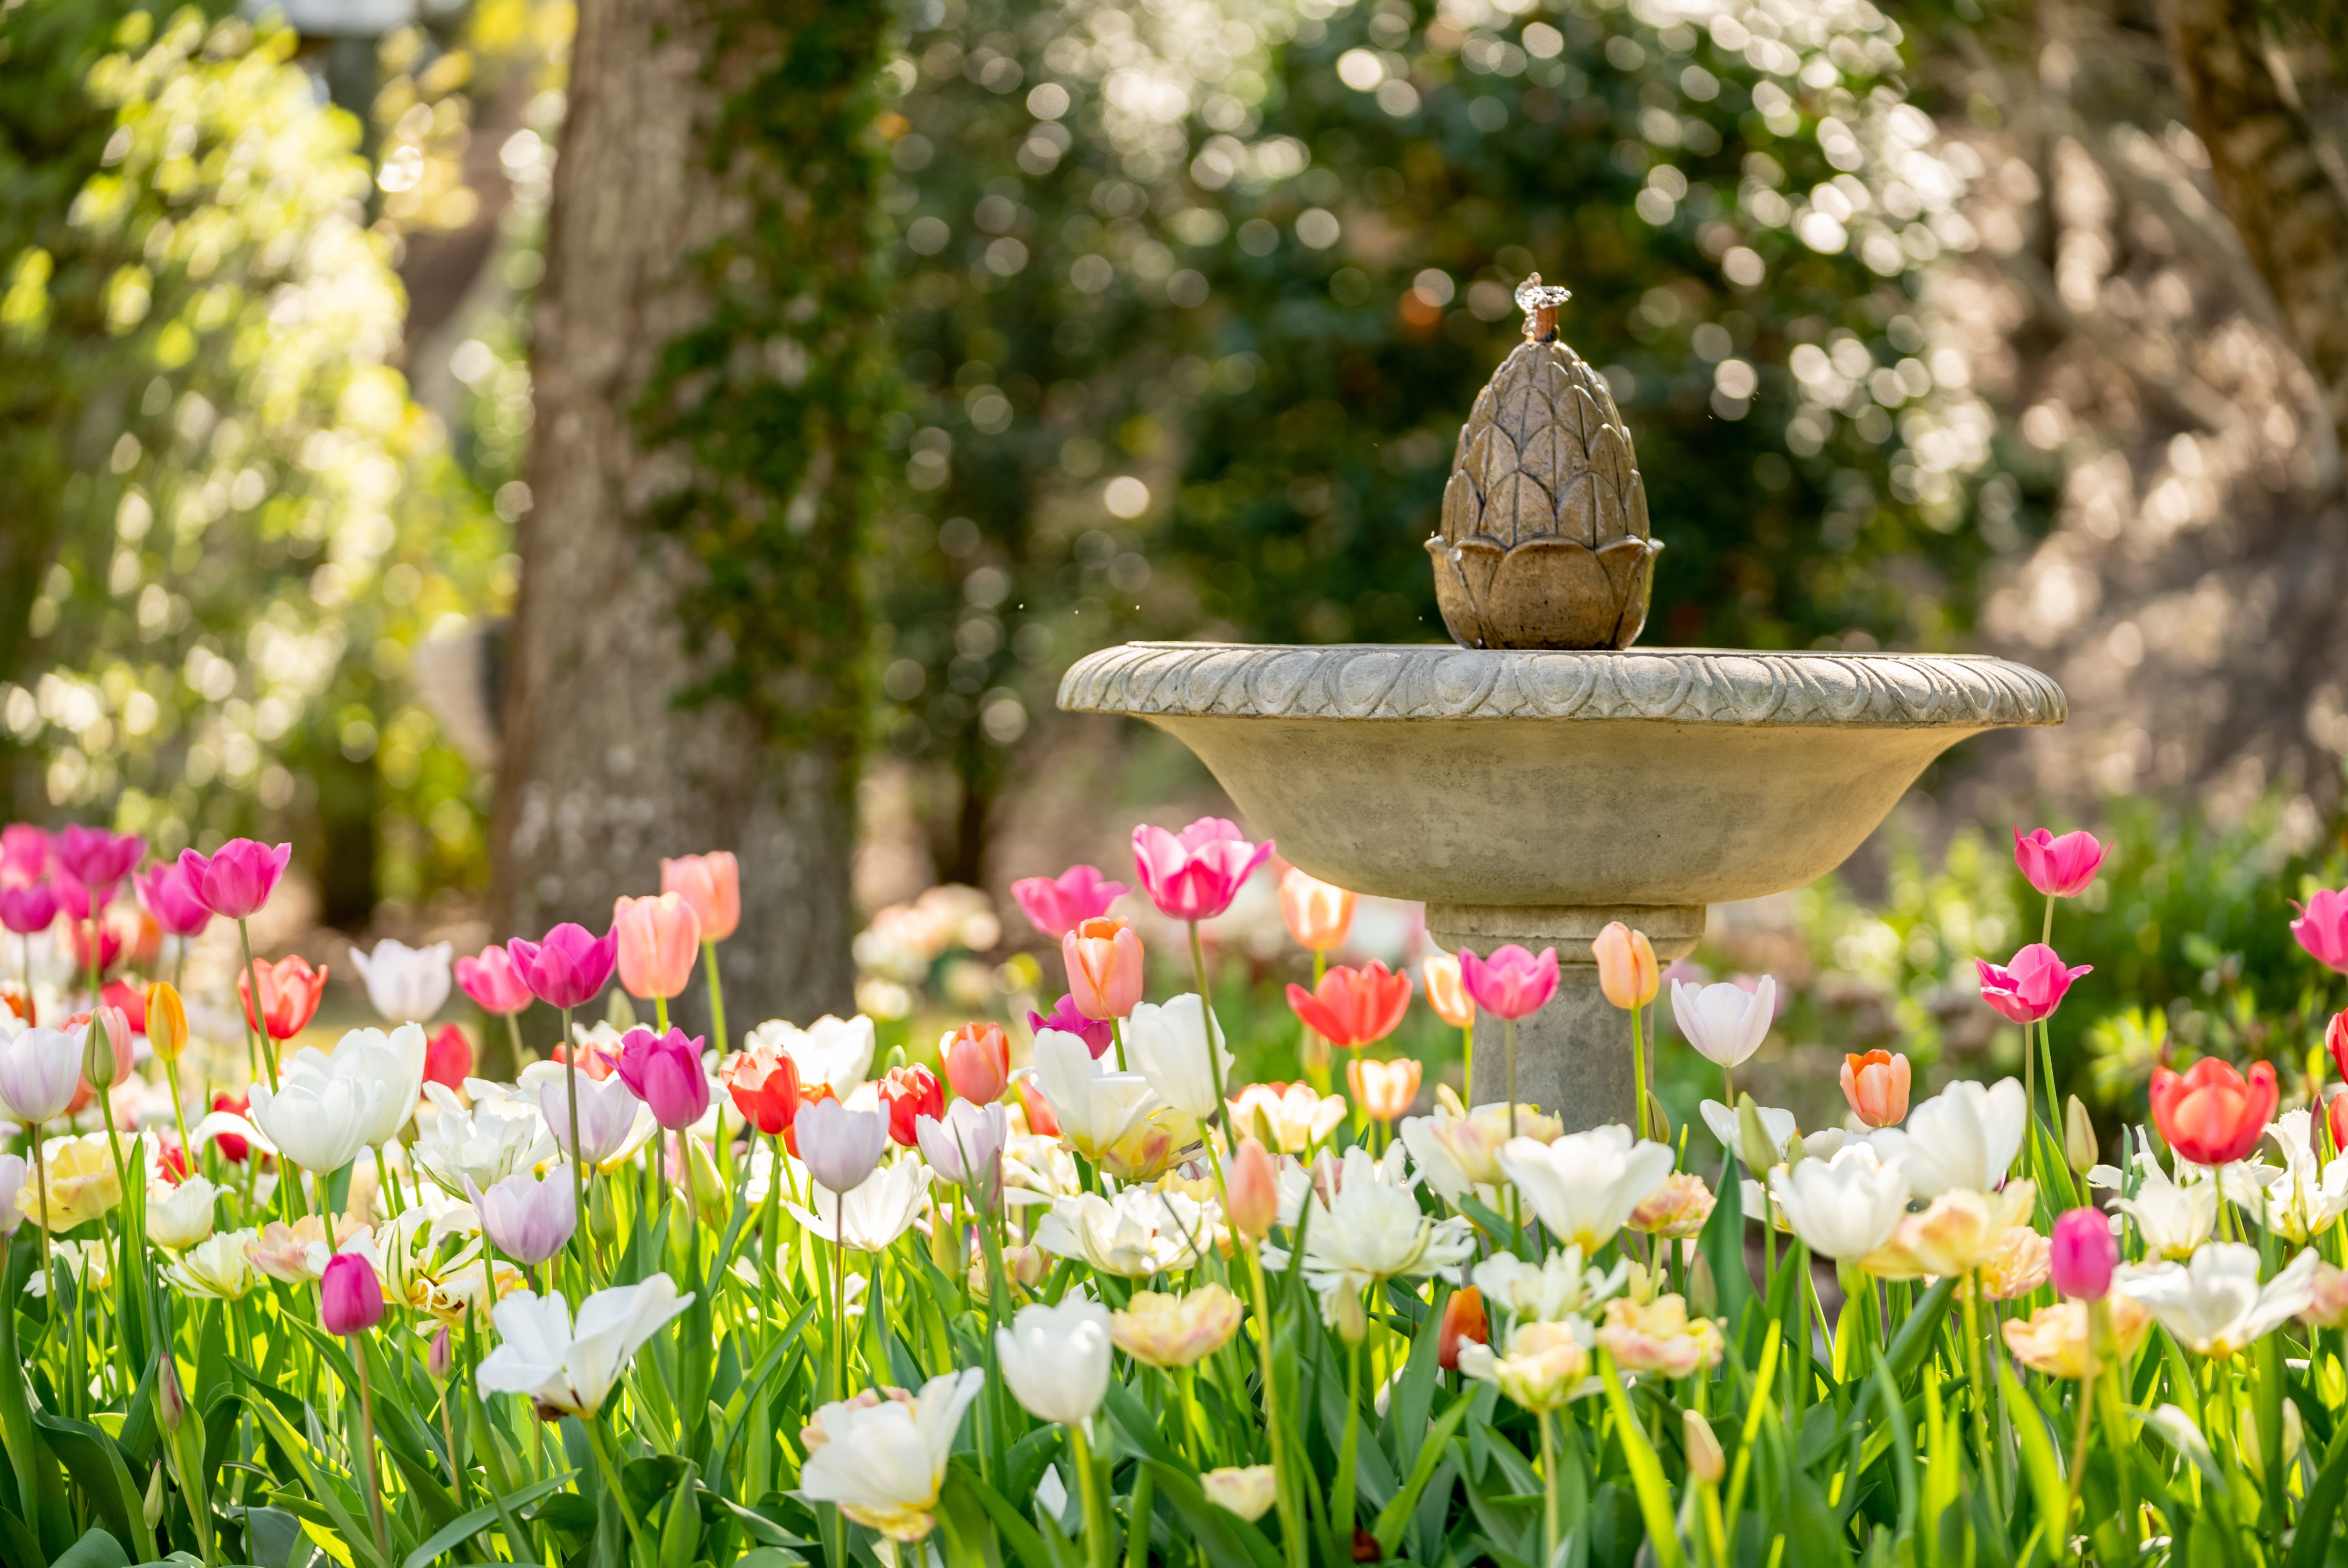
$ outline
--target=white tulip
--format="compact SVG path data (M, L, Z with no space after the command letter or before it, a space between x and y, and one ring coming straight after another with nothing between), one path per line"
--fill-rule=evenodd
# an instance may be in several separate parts
M377 1078L334 1073L325 1059L312 1051L294 1056L282 1072L279 1089L273 1092L263 1082L252 1085L250 1091L250 1118L286 1160L320 1176L351 1163L380 1115L385 1086Z
M1007 1108L996 1102L982 1106L959 1097L947 1109L942 1120L923 1116L916 1121L916 1137L922 1157L942 1181L965 1189L973 1202L989 1210L994 1209L1002 1184L1000 1157L1010 1135Z
M2170 1262L2124 1266L2116 1276L2116 1288L2147 1305L2162 1326L2189 1348L2201 1355L2223 1358L2249 1346L2309 1305L2319 1254L2312 1249L2303 1250L2271 1281L2260 1284L2260 1255L2256 1248L2234 1243L2213 1243L2201 1246L2186 1265Z
M371 1002L386 1022L424 1022L433 1018L448 999L451 989L452 947L447 940L414 949L395 939L380 940L371 955L353 946L348 958L366 985Z
M1033 1073L1036 1083L1052 1108L1063 1137L1080 1154L1095 1163L1162 1103L1146 1078L1137 1072L1113 1072L1095 1060L1083 1040L1071 1032L1045 1029L1035 1033Z
M262 1276L249 1256L248 1245L258 1239L259 1232L250 1228L213 1235L198 1243L162 1271L162 1278L175 1289L195 1299L238 1300L259 1285Z
M1199 994L1184 993L1161 1005L1143 1001L1135 1006L1124 1027L1127 1060L1163 1101L1186 1114L1203 1120L1215 1114L1222 1102L1220 1087L1231 1083L1235 1060L1223 1042L1220 1025L1213 1026L1215 1067L1210 1068L1208 1030L1212 1021Z
M837 1239L849 1249L870 1253L881 1252L911 1228L925 1205L931 1171L918 1160L907 1159L880 1168L847 1193L838 1193L818 1183L813 1184L813 1211L793 1203L786 1204L804 1226L828 1242Z
M1138 1279L1190 1267L1209 1243L1215 1221L1214 1212L1179 1193L1128 1185L1107 1199L1092 1193L1060 1198L1038 1222L1033 1234L1034 1244L1058 1256L1080 1259L1100 1272Z
M2027 1112L2020 1081L2008 1077L1993 1085L1961 1080L1912 1110L1903 1129L1883 1129L1870 1135L1879 1155L1903 1164L1913 1197L1928 1200L1952 1189L1987 1192L2002 1185L2021 1146Z
M1743 1160L1741 1124L1737 1111L1721 1102L1708 1099L1702 1102L1699 1109L1706 1126L1723 1149ZM1784 1162L1791 1139L1797 1133L1797 1121L1790 1111L1756 1105L1764 1129L1775 1150L1773 1163Z
M2269 1227L2295 1244L2303 1245L2348 1212L2348 1156L2336 1156L2327 1163L2320 1163L2312 1146L2312 1112L2302 1108L2283 1112L2267 1131L2284 1153L2286 1165L2264 1189L2263 1195Z
M1529 1263L1512 1253L1501 1252L1474 1266L1472 1281L1488 1304L1506 1313L1518 1322L1551 1322L1586 1313L1621 1290L1628 1279L1629 1259L1619 1260L1612 1271L1583 1267L1581 1249L1570 1246L1550 1255L1540 1266Z
M1304 1243L1302 1269L1305 1281L1320 1296L1323 1318L1350 1342L1358 1343L1367 1326L1360 1297L1364 1290L1390 1278L1423 1278L1462 1263L1476 1250L1472 1227L1466 1218L1456 1215L1435 1221L1421 1209L1412 1183L1398 1185L1376 1179L1350 1179L1358 1167L1350 1159L1343 1168L1334 1202L1325 1202L1317 1184L1312 1194L1312 1214L1303 1217ZM1277 1271L1288 1266L1285 1250L1268 1246L1262 1252L1265 1267ZM1367 1176L1371 1163L1365 1159L1358 1170Z
M1004 1381L1021 1406L1040 1419L1077 1427L1085 1426L1105 1398L1110 1372L1113 1346L1108 1312L1098 1301L1072 1295L1056 1306L1037 1303L1021 1308L1010 1326L996 1330L998 1358Z
M195 1245L211 1236L214 1221L213 1208L221 1189L201 1175L191 1175L176 1185L149 1187L146 1218L147 1235L154 1245L177 1252Z
M362 1140L369 1147L381 1148L393 1139L413 1113L421 1095L427 1041L421 1026L408 1021L389 1032L372 1028L348 1030L336 1044L329 1058L329 1069L335 1075L370 1079L381 1084L383 1091L376 1114Z
M495 1092L495 1085L480 1085L490 1092L478 1095L469 1111L446 1086L433 1082L425 1087L436 1112L427 1133L417 1141L413 1152L417 1165L447 1193L462 1198L476 1188L484 1190L510 1175L539 1166L552 1158L558 1147L531 1099ZM468 1081L469 1090L480 1081Z
M847 1517L901 1543L922 1540L936 1525L933 1511L963 1412L979 1394L984 1372L973 1369L933 1377L914 1396L894 1389L885 1397L871 1393L819 1407L800 1434L807 1453L798 1494L808 1501L837 1503Z
M599 1081L583 1071L575 1076L581 1163L591 1169L604 1169L631 1155L659 1130L649 1107L636 1097L616 1073ZM560 1063L537 1062L522 1071L519 1090L532 1097L556 1145L571 1154L571 1076Z
M2133 1221L2148 1252L2178 1261L2191 1255L2215 1231L2219 1202L2218 1183L2205 1177L2177 1184L2148 1153L2139 1153L2137 1163L2142 1176L2135 1197L2116 1197L2109 1205ZM2119 1171L2110 1166L2096 1166L2088 1175L2092 1184L2117 1189L2124 1180Z
M695 1300L694 1292L680 1296L670 1276L660 1272L635 1285L599 1291L583 1300L574 1327L566 1298L559 1291L543 1297L526 1290L508 1295L495 1305L491 1315L502 1342L481 1361L476 1379L481 1395L505 1392L528 1394L541 1409L592 1419L636 1350Z
M13 1235L26 1215L16 1201L25 1184L28 1171L25 1159L15 1153L0 1154L0 1240Z
M1764 1041L1774 1020L1776 991L1774 978L1764 976L1752 992L1730 981L1704 986L1673 980L1671 989L1672 1010L1682 1034L1699 1053L1724 1068L1735 1068L1752 1055Z
M803 1088L827 1082L843 1101L867 1081L876 1049L876 1035L872 1020L860 1013L846 1020L828 1014L803 1030L783 1020L771 1020L752 1030L745 1048L767 1044L786 1051L793 1061Z
M1502 1148L1500 1159L1503 1169L1556 1240L1592 1255L1612 1238L1639 1204L1670 1175L1675 1163L1670 1146L1652 1140L1635 1141L1630 1128L1609 1124L1543 1143L1529 1138L1514 1138Z
M1900 1162L1880 1160L1873 1145L1856 1142L1840 1149L1831 1159L1806 1158L1789 1171L1782 1165L1770 1173L1771 1188L1780 1212L1792 1231L1815 1253L1838 1260L1857 1260L1890 1244L1905 1213L1910 1194L1907 1178Z

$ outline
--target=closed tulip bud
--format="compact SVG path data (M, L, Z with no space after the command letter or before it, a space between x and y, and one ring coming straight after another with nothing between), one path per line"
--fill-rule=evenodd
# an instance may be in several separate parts
M443 1324L431 1342L427 1350L427 1368L428 1375L436 1380L446 1380L454 1366L453 1348L448 1327Z
M1618 921L1610 923L1592 943L1602 992L1612 1006L1625 1009L1644 1005L1655 999L1660 988L1660 969L1648 937Z
M1719 1316L1717 1280L1706 1254L1697 1251L1690 1262L1685 1294L1691 1313L1699 1317L1715 1317Z
M2066 1210L2054 1220L2049 1254L2050 1278L2055 1289L2063 1296L2080 1300L2100 1299L2109 1292L2119 1255L2117 1244L2106 1215L2093 1207Z
M1717 1484L1725 1476L1726 1468L1725 1453L1715 1433L1704 1415L1693 1409L1683 1409L1684 1442L1689 1473L1699 1481L1707 1484Z
M163 1463L159 1460L154 1466L142 1501L142 1512L146 1525L151 1531L161 1522L164 1514L165 1496L163 1483Z
M1750 1094L1739 1096L1738 1113L1739 1153L1748 1171L1759 1176L1770 1170L1778 1161L1776 1144L1764 1125L1758 1106Z
M1234 1232L1250 1243L1261 1242L1277 1220L1279 1201L1277 1168L1267 1148L1254 1137L1242 1138L1226 1175L1227 1213Z
M365 1332L380 1320L385 1308L385 1298L375 1268L365 1256L355 1253L338 1253L329 1259L320 1278L320 1323L328 1333L342 1337Z
M1803 1140L1797 1132L1788 1139L1784 1158L1784 1162L1789 1172L1799 1164L1806 1156Z
M1456 1291L1447 1299L1438 1335L1438 1364L1444 1370L1457 1370L1461 1343L1489 1344L1488 1318L1479 1288L1470 1286Z
M166 1063L176 1061L185 1051L189 1040L189 1028L184 1003L177 989L168 982L159 981L148 988L145 996L148 1036L156 1056Z
M82 1071L83 1077L95 1090L103 1092L111 1088L118 1075L117 1036L123 1040L123 1051L127 1053L128 1024L118 1009L102 1007L85 1028Z
M609 1247L617 1240L618 1225L608 1183L600 1180L590 1184L588 1191L588 1220L590 1235L600 1247Z
M2065 1108L2065 1149L2066 1161L2074 1172L2083 1176L2100 1161L2099 1141L2085 1106L2076 1094L2068 1098Z
M1672 1123L1660 1100L1650 1091L1647 1097L1649 1129L1653 1140L1669 1145L1673 1140Z
M1009 1082L1009 1041L1002 1026L990 1022L970 1022L942 1038L940 1053L947 1081L959 1097L988 1104L1001 1099Z
M155 1398L158 1417L166 1430L171 1432L179 1431L186 1414L186 1402L174 1359L170 1353L166 1352L159 1357Z

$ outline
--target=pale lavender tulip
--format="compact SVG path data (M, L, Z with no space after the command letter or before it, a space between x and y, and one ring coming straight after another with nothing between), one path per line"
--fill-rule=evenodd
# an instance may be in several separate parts
M567 1173L558 1171L542 1179L526 1171L497 1182L485 1192L469 1184L473 1204L487 1236L501 1254L526 1266L535 1266L557 1255L572 1237L577 1220L573 1186Z
M948 1107L942 1119L922 1116L915 1124L921 1153L942 1180L964 1188L980 1205L992 1209L999 1190L1000 1155L1009 1135L1007 1109L999 1103L980 1104L960 1098Z
M16 1201L27 1173L27 1167L24 1159L15 1153L0 1154L0 1239L13 1235L26 1216Z
M618 1155L630 1146L640 1117L649 1118L648 1109L616 1074L600 1081L582 1072L576 1081L580 1148L572 1149L569 1094L563 1076L558 1071L542 1076L536 1084L537 1105L554 1139L565 1153L592 1169Z
M0 1107L15 1120L32 1126L62 1115L71 1102L81 1079L82 1042L77 1037L57 1030L29 1027L11 1040L0 1040Z
M853 1112L836 1101L826 1100L802 1110L793 1124L800 1158L816 1182L836 1193L844 1193L858 1187L875 1169L889 1145L888 1118L880 1112Z

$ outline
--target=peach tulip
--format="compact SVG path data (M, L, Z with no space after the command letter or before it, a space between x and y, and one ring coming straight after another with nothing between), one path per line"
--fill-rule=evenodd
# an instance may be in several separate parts
M1141 999L1143 987L1143 948L1139 938L1125 921L1109 916L1085 920L1064 937L1062 944L1070 992L1080 1013L1096 1020L1121 1019L1130 1014Z
M1603 994L1611 1004L1625 1010L1654 1001L1660 988L1660 970L1649 938L1618 921L1608 924L1592 943Z
M691 980L701 943L701 925L695 908L681 894L671 891L654 897L616 898L613 927L618 936L617 968L623 988L631 995L644 999L672 998L681 993Z
M1347 1061L1347 1078L1354 1096L1370 1117L1389 1123L1410 1111L1420 1085L1423 1069L1417 1059L1405 1058L1384 1061L1355 1056Z
M1871 1128L1894 1127L1905 1119L1909 1108L1911 1075L1910 1064L1905 1055L1878 1049L1862 1054L1846 1054L1840 1071L1840 1084L1854 1115Z
M1348 933L1357 896L1292 866L1282 875L1279 884L1279 900L1286 925L1295 942L1309 950L1323 954L1341 945Z
M700 940L713 943L729 938L738 927L741 911L738 862L732 852L716 851L662 860L662 889L664 894L676 894L690 907L699 921Z
M1009 1083L1010 1052L1008 1038L1001 1026L985 1020L963 1024L942 1039L939 1050L945 1078L957 1096L983 1104L999 1101Z
M1448 1026L1464 1030L1473 1026L1477 1009L1464 988L1459 959L1456 956L1438 952L1431 954L1423 961L1422 970L1426 998L1431 1007Z
M1230 1164L1226 1179L1226 1213L1233 1230L1250 1243L1260 1241L1270 1231L1277 1217L1279 1204L1279 1180L1277 1167L1265 1145L1252 1137L1242 1138Z

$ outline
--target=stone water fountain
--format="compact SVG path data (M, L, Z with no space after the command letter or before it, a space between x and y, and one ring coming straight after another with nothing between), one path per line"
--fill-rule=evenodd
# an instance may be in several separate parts
M1459 437L1438 534L1427 541L1444 618L1457 645L1285 646L1138 642L1094 653L1068 670L1058 694L1064 711L1134 715L1164 729L1200 756L1255 830L1311 875L1363 893L1425 902L1429 936L1447 949L1555 946L1563 969L1557 999L1519 1027L1518 1096L1582 1127L1633 1115L1629 1018L1602 999L1590 942L1612 920L1644 930L1663 963L1694 949L1711 905L1761 897L1814 881L1845 861L1932 760L1962 739L1992 728L2062 723L2066 702L2054 682L2033 669L1988 657L1632 648L1645 618L1655 553L1632 442L1604 381L1557 336L1557 310L1567 295L1535 277L1517 292L1526 334L1480 393ZM1472 1103L1506 1098L1498 1020L1480 1022Z

